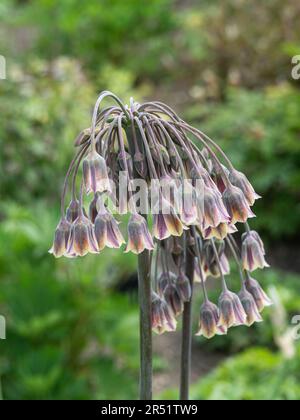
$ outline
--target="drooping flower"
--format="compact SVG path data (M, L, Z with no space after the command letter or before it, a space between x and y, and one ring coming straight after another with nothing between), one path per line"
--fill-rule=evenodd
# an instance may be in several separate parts
M96 193L97 192L101 192L110 191L110 181L108 177L107 165L105 159L101 156L95 151L91 151L88 155L83 162L83 175L85 187L88 194L92 192Z
M255 217L254 213L252 212L246 199L241 189L238 188L230 184L226 189L223 194L223 201L231 219L231 224L236 224L237 222L246 223L247 219Z
M96 240L93 226L89 219L81 212L77 219L73 223L71 228L71 232L69 240L68 247L67 251L65 255L69 257L85 256L89 253L93 253L95 254L99 252L98 246Z
M248 291L252 296L260 313L264 310L265 307L269 307L273 304L271 300L264 291L261 287L257 280L254 279L250 277L247 277L246 282L246 287Z
M77 219L80 213L80 204L78 200L76 199L72 199L72 200L68 207L66 211L66 217L69 222L72 223Z
M136 213L131 215L128 225L128 241L126 249L126 253L131 251L136 254L142 253L145 249L150 250L154 250L154 244L152 238L148 229L147 223L144 217Z
M243 268L248 271L252 272L258 268L262 269L269 266L265 259L265 253L264 246L258 234L254 231L250 231L243 234L242 239L242 256Z
M187 276L182 272L180 272L176 280L176 288L179 295L183 303L184 302L189 302L191 298L192 292L191 288L191 284Z
M222 223L230 223L230 218L224 205L222 201L222 198L218 191L205 187L203 193L203 228L204 230L210 227L214 228L218 227Z
M176 331L177 322L175 317L165 301L156 293L152 292L152 330L158 334L161 334L165 332Z
M219 327L230 328L234 326L246 325L247 316L241 303L238 296L232 292L225 290L221 295L219 299L219 310L220 312Z
M232 225L226 223L222 223L218 226L214 228L212 227L207 228L203 231L203 235L204 239L210 239L215 238L219 240L223 240L224 239L230 234L234 233L238 231L236 227Z
M171 236L181 236L184 230L184 227L180 219L171 205L167 203L165 199L162 199L162 209L159 213L154 215L153 220L154 226L153 231L154 237L159 240L163 240L168 238Z
M227 333L227 328L223 326L219 326L219 311L218 307L211 302L206 300L201 307L200 312L199 329L196 335L199 336L203 336L206 338L210 339L217 335L223 335Z
M232 170L229 175L229 178L232 184L240 189L243 193L247 201L250 206L253 206L256 200L262 197L255 192L255 191L253 187L247 178L243 173L236 170Z
M183 309L183 302L178 292L176 286L172 283L168 283L164 291L164 298L169 307L171 308L173 313L176 317L180 315L182 313Z
M247 326L250 326L257 322L262 322L263 320L260 314L254 299L252 295L244 288L243 288L239 294L239 298L241 302L245 312L247 316L246 323Z
M160 296L164 296L164 293L169 283L170 284L175 284L177 277L172 271L163 271L160 275L157 281L157 288L160 295Z
M95 237L100 251L102 251L106 246L110 248L120 248L125 241L116 221L111 213L107 211L103 211L99 213L95 220L95 225L94 229L95 233Z
M59 223L56 229L52 248L48 252L52 254L57 258L62 257L66 252L71 230L71 224L66 218L62 218Z

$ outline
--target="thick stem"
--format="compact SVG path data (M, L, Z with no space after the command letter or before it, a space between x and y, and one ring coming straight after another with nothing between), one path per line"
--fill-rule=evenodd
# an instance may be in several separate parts
M152 333L151 310L151 292L150 269L150 252L146 250L138 256L138 267L139 289L140 322L140 400L152 400Z
M180 400L189 400L190 371L191 373L192 337L192 295L190 301L184 304L183 318L182 335L181 362L180 392ZM187 250L186 255L185 270L186 274L190 281L193 295L193 285L194 267L195 259L193 255Z
M138 255L138 276L139 296L140 318L140 400L152 400L152 308L151 301L152 303L151 278L151 261L150 257L151 255L150 251L146 250L144 252ZM129 152L133 159L134 153L132 127L128 127L126 131L129 147ZM134 170L134 177L138 177L136 170Z

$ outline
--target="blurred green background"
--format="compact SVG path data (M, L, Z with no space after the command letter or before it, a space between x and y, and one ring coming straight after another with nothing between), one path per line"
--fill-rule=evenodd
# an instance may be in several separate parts
M231 156L238 169L246 173L264 199L259 201L255 209L258 217L253 226L259 229L267 243L272 270L255 274L277 303L265 313L266 322L251 329L241 328L231 331L228 337L217 338L209 342L197 338L194 342L192 398L200 399L300 399L300 341L293 340L291 318L300 312L300 266L298 234L300 227L300 82L291 79L292 57L300 53L299 0L218 0L153 0L146 2L139 0L0 0L0 53L7 59L7 80L0 80L0 167L1 187L0 210L0 313L7 318L7 340L0 341L0 397L7 399L133 399L137 397L138 379L138 312L136 292L135 258L118 252L106 251L100 256L91 256L75 261L56 260L47 254L59 215L59 196L64 175L73 151L73 141L79 131L89 126L92 107L99 92L104 89L112 90L126 101L133 95L138 101L149 98L165 101L180 112L184 118L216 139ZM155 340L155 395L159 398L177 398L176 384L180 335L176 333ZM195 305L195 323L200 304L197 297ZM234 271L230 283L238 288Z

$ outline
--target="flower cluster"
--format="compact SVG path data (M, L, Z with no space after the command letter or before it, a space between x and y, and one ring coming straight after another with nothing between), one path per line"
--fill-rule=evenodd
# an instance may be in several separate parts
M251 230L247 221L255 216L251 208L259 197L244 174L236 170L222 149L211 139L199 130L186 123L168 106L159 102L136 103L132 99L129 106L125 105L112 92L105 92L100 95L95 106L91 126L80 134L75 142L76 152L68 170L64 184L61 202L61 218L56 229L53 246L50 251L56 257L75 257L101 253L105 247L120 248L124 245L124 251L137 254L152 252L152 320L153 330L158 333L175 330L178 316L182 313L185 303L191 301L193 290L193 282L201 284L204 296L204 302L200 311L200 322L198 334L210 338L217 334L225 334L231 326L251 325L262 320L260 313L271 302L258 284L250 275L255 269L267 267L264 245L257 232ZM225 276L230 275L229 252L240 268L242 287L238 295L228 289ZM222 291L217 306L209 300L205 281L210 277L221 278ZM186 262L188 253L193 256L194 280L186 276ZM240 249L233 236L238 230L238 224L242 224L245 228ZM126 234L117 219L128 213ZM101 104L105 98L113 99L116 104L102 109ZM66 205L69 186L71 201Z

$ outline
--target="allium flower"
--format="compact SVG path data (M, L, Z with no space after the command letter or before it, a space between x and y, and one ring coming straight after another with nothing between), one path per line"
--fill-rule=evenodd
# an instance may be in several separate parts
M176 288L177 292L180 297L182 301L182 302L186 302L190 301L192 293L190 281L186 275L182 272L180 272L176 280Z
M92 224L86 216L82 212L79 216L73 223L71 228L71 232L68 244L68 248L65 255L69 257L85 256L89 253L98 253L99 251L94 232L94 229Z
M169 308L166 302L160 297L156 293L152 292L152 330L157 333L161 334L165 332L176 331L177 322L172 312Z
M169 212L164 213L163 211L158 214L154 214L154 227L153 231L154 237L159 240L163 240L172 236L181 236L184 230L184 226L179 218L176 214L174 208L166 203L164 199L162 199L164 204L162 208L165 209L169 208Z
M259 284L256 280L250 277L249 276L246 280L246 287L248 291L252 296L260 313L264 310L265 307L269 307L273 304L270 298L268 297Z
M143 216L136 213L132 215L129 221L128 226L128 243L125 252L132 252L136 254L142 253L145 249L150 250L154 250L154 244L151 236L147 226L147 223Z
M204 208L203 221L203 228L206 229L210 227L216 228L222 223L230 223L230 218L224 205L222 201L222 197L219 192L210 188L205 187L203 195Z
M183 309L183 302L179 293L178 292L175 284L169 283L166 287L164 291L164 298L169 307L171 308L173 313L176 317L180 315L182 313Z
M73 199L70 204L66 211L66 217L69 222L72 223L78 218L80 211L80 204L78 200L77 199Z
M53 254L56 258L62 257L66 253L69 239L71 230L71 223L67 220L64 217L59 223L56 229L55 234L53 245L51 249L50 248L49 253Z
M226 290L221 295L219 299L219 310L220 312L219 327L229 328L235 326L245 325L247 320L247 316L242 305L238 296L230 291Z
M215 238L221 240L225 239L228 235L236 232L239 230L233 225L232 225L225 223L221 223L220 225L214 228L210 227L204 230L203 234L203 238L206 239L210 239Z
M231 185L227 187L223 194L223 200L226 208L230 216L231 220L231 224L236 224L237 222L246 223L247 219L255 217L254 213L252 212L246 199L241 189Z
M104 212L99 213L95 220L95 225L94 229L95 233L95 238L98 245L99 251L102 251L106 246L110 248L120 248L125 241L119 228L117 222L112 215L112 214L107 211L102 211Z
M252 272L258 268L262 269L269 266L265 259L265 253L264 246L258 234L254 231L250 231L243 234L242 239L242 256L243 268L248 271Z
M108 176L107 168L105 159L101 156L95 151L91 151L88 156L84 159L83 164L83 172L85 187L88 194L92 192L96 193L97 192L104 192L110 190L110 182Z
M151 322L153 330L159 334L176 329L176 318L185 310L183 339L190 340L190 312L193 296L198 291L193 286L193 281L201 283L204 300L200 313L199 334L209 338L217 334L225 334L230 326L247 325L262 321L259 312L272 303L255 280L249 277L249 271L266 266L264 246L258 234L250 229L247 220L255 216L251 208L258 196L245 175L234 168L229 158L215 141L180 118L169 106L157 101L140 104L131 99L129 105L125 104L111 92L105 91L99 97L96 102L90 127L82 131L75 142L75 155L67 171L61 199L61 220L56 229L53 246L50 251L56 256L74 257L100 253L105 247L118 248L125 242L114 215L107 209L112 209L119 215L131 214L127 223L128 237L126 252L138 253L141 315L141 346L147 355L143 354L141 372L150 372ZM229 291L225 277L230 271L229 257L230 253L238 266L243 288L239 296ZM210 302L206 286L210 277L219 278L210 287L221 287L223 291L219 299L219 307ZM141 379L142 397L151 398L149 374L144 374ZM237 230L236 223L246 223L241 248L233 235ZM103 108L103 102L108 96L116 104ZM81 177L80 196L77 191L78 177ZM66 210L66 201L70 195L73 199ZM87 215L84 203L88 200L89 208Z
M219 311L218 307L211 302L207 300L201 307L200 312L199 329L196 335L200 336L204 336L206 338L210 339L217 335L223 335L227 333L227 328L223 326L219 326Z
M232 184L237 187L240 188L244 195L249 205L249 206L253 206L256 200L260 198L261 198L255 191L253 187L247 178L243 173L236 170L232 170L229 175L229 178Z
M250 326L257 322L262 322L263 320L260 314L254 299L252 295L244 288L243 288L239 294L239 298L241 302L245 312L247 316L246 325Z

